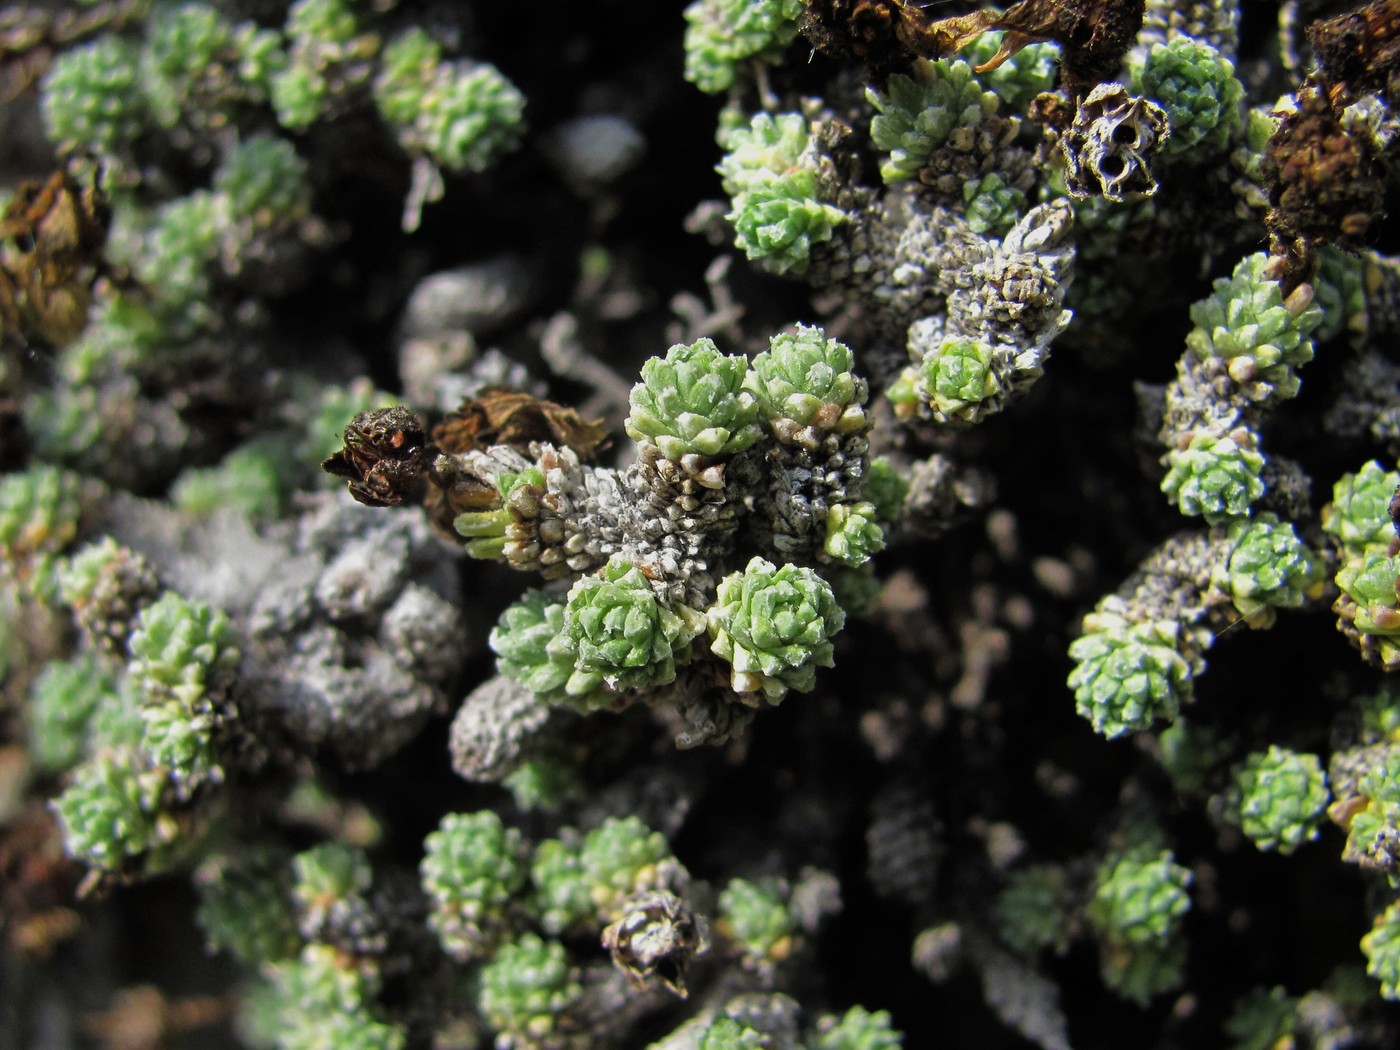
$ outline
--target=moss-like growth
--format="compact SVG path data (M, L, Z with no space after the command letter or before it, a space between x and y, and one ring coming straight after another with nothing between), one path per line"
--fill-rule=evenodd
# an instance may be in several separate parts
M119 36L106 35L91 43L71 49L56 58L43 82L42 111L48 136L63 153L90 152L104 158L122 158L150 118L139 83L139 48Z
M813 246L830 239L835 226L844 219L844 212L817 199L814 180L800 171L788 178L755 188L736 200L734 209L728 217L735 228L735 243L749 258L775 274L801 275L807 271Z
M588 675L576 675L574 650L569 646L564 628L566 601L564 595L552 595L532 589L504 611L490 635L489 644L498 657L498 671L524 685L547 703L565 703L586 709L611 702L615 698Z
M932 152L947 142L955 129L976 127L999 108L1000 100L996 94L984 90L973 74L971 66L960 58L928 63L918 78L897 74L889 78L883 93L872 88L867 89L867 99L877 112L870 125L871 138L876 148L890 154L879 170L886 184L916 178Z
M157 802L164 778L157 773L145 772L118 757L104 755L95 758L78 767L70 783L54 802L54 807L64 827L65 850L71 855L97 868L111 871L120 870L127 861L156 850L175 837L178 829L158 814Z
M373 84L373 94L380 115L387 124L396 127L410 127L425 107L427 96L442 58L442 46L423 28L413 28L389 42L382 52L379 73Z
M1235 789L1238 794L1237 816L1242 830L1261 849L1290 853L1304 842L1315 839L1330 796L1320 760L1315 755L1295 752L1273 744L1266 752L1256 752L1249 755L1235 777Z
M498 1034L498 1045L517 1047L545 1045L549 1035L567 1024L566 1014L582 997L582 988L569 964L563 945L556 941L547 941L528 933L503 947L481 972L479 1000L480 1010Z
M904 502L911 488L909 481L901 476L889 460L880 456L871 460L867 469L865 497L875 508L877 520L883 523L895 524L903 517Z
M678 461L689 454L710 457L731 455L750 447L760 436L757 400L745 386L749 363L743 356L722 354L710 339L701 339L692 344L671 346L664 358L653 357L642 365L642 380L632 388L625 428L631 438L656 444L668 459Z
M1297 1001L1288 995L1282 986L1270 989L1256 988L1238 1000L1223 1027L1226 1033L1236 1040L1229 1050L1270 1050L1292 1038L1297 1017Z
M246 138L230 150L215 173L212 188L222 197L232 221L256 228L282 227L310 213L311 195L307 165L290 141L272 134L260 133Z
M373 882L373 872L368 858L363 850L342 842L330 842L317 845L296 855L292 864L294 878L292 895L297 907L300 928L309 936L318 935L326 929L333 914L346 900L363 897Z
M1359 699L1357 703L1361 718L1363 731L1368 738L1388 744L1400 743L1400 698L1395 684L1385 680L1376 691Z
M330 112L337 96L361 87L369 77L373 67L368 61L379 50L380 42L376 35L365 31L357 5L350 0L295 0L288 10L284 31L288 42L287 63L270 78L269 93L279 123L290 131L302 131Z
M201 901L197 916L211 950L229 952L245 964L257 965L292 958L300 949L300 940L292 900L292 881L287 859L280 851L264 847L239 850L237 856L214 857L202 865L195 875Z
M761 1032L729 1017L719 1017L704 1027L699 1034L696 1041L697 1050L761 1050L765 1043L765 1038Z
M712 650L732 664L731 686L739 695L760 693L771 703L778 703L791 688L803 693L814 688L816 668L832 666L834 648L830 640L844 625L845 617L829 584L812 570L788 564L780 568L756 556L742 572L732 574L720 582L716 603L708 612Z
M1375 919L1372 929L1361 939L1361 949L1367 959L1367 973L1381 983L1381 997L1391 1000L1400 1000L1400 902L1394 902Z
M1053 88L1057 73L1057 62L1060 51L1059 45L1049 42L1028 44L993 69L975 74L979 82L998 96L1011 112L1025 113L1036 96ZM989 62L998 54L1005 34L998 31L982 34L963 51L961 57L975 68Z
M568 801L583 797L586 789L576 766L561 755L551 754L545 757L524 761L500 782L509 791L516 806L523 811L540 811L554 814Z
M1218 154L1228 147L1243 125L1242 105L1245 93L1243 86L1235 75L1233 64L1210 44L1182 36L1152 47L1141 67L1134 70L1133 92L1151 98L1166 109L1172 132L1163 148L1167 157L1189 156L1198 159Z
M597 576L582 578L569 592L564 620L566 644L574 659L575 677L566 687L566 691L578 697L603 684L616 691L666 684L675 679L677 662L684 659L686 649L702 628L693 612L683 607L679 614L659 602L642 570L623 555L615 555Z
M1367 555L1344 562L1337 573L1336 582L1343 597L1337 608L1356 632L1371 646L1375 647L1383 664L1389 667L1400 654L1400 556Z
M1184 974L1186 942L1180 935L1181 920L1192 904L1187 891L1192 878L1189 870L1175 862L1172 852L1140 849L1108 856L1100 867L1087 918L1100 933L1101 974L1106 984L1122 997L1144 1004L1155 996L1180 987Z
M1202 434L1194 437L1186 449L1174 449L1166 456L1167 472L1160 487L1185 515L1201 515L1209 524L1219 524L1233 518L1247 515L1252 504L1264 494L1265 486L1260 475L1264 465L1263 456L1253 448L1239 443L1231 437L1217 438Z
M867 395L866 384L853 373L854 357L847 345L826 336L822 328L799 325L796 333L782 333L771 338L769 349L755 356L744 384L757 400L760 414L781 440L798 440L800 429L810 428L819 433L853 434L864 430L869 425L863 405Z
M11 569L34 557L58 553L75 538L82 509L82 482L76 474L47 466L37 466L0 478L0 551Z
M239 654L230 621L224 613L168 590L159 600L142 610L129 643L131 658L128 669L132 679L152 701L177 700L192 710L203 704L211 690L224 688L237 665Z
M110 673L92 657L80 655L69 660L50 663L32 683L27 714L29 754L39 768L50 773L63 772L78 763L88 751L92 719L103 702L116 702L116 683Z
M1174 719L1191 694L1192 667L1179 651L1181 625L1168 621L1131 625L1112 626L1085 634L1070 645L1069 656L1077 663L1067 682L1075 694L1077 710L1092 723L1096 731L1110 738L1149 728L1157 719Z
M375 1002L381 981L375 968L364 967L327 945L310 944L295 958L269 966L270 987L264 1009L269 1021L269 1030L263 1034L281 1050L315 1050L327 1047L348 1047L357 1050L402 1050L408 1036L403 1026L382 1021L376 1014Z
M422 883L433 905L427 922L449 955L461 962L484 955L505 930L506 906L523 885L525 879L521 835L516 829L505 827L498 816L489 810L474 813L447 815L424 841L425 853L420 869Z
M731 880L719 896L719 931L738 946L746 961L753 965L769 965L780 962L790 954L796 923L789 907L782 884L771 879L756 882L740 878Z
M723 139L728 151L718 166L725 189L732 199L732 209L727 217L735 228L735 244L753 261L772 273L800 275L807 271L813 247L832 238L836 226L848 219L846 213L829 201L820 170L819 156L805 118L796 113L774 115L756 114L749 126L729 132Z
M1359 778L1356 789L1364 804L1351 817L1347 827L1348 835L1344 857L1384 872L1393 885L1400 884L1400 872L1397 868L1394 843L1400 838L1400 751L1388 749Z
M529 875L534 888L532 903L544 930L553 935L559 935L582 925L592 917L595 910L588 873L581 854L581 843L552 838L543 840L536 848Z
M1229 743L1213 728L1179 719L1158 734L1159 761L1179 793L1188 794L1202 792L1208 785L1216 772L1230 758L1231 750Z
M209 191L195 191L189 195L166 203L157 210L149 234L135 263L136 276L153 292L149 307L152 322L165 327L168 339L174 342L191 339L215 321L210 305L215 272L222 250L222 234L228 223L221 199Z
M1015 872L997 898L993 910L999 933L1009 947L1028 958L1047 948L1061 954L1068 948L1071 911L1070 892L1063 869L1053 865L1039 865Z
M816 1032L809 1043L811 1050L899 1050L903 1045L903 1036L892 1024L891 1016L888 1011L869 1011L860 1006L853 1006L839 1018L829 1016L820 1020Z
M141 612L128 644L131 656L128 666L129 678L142 695L140 714L148 732L142 746L153 764L170 772L178 797L187 797L203 784L223 778L213 735L222 717L226 691L232 681L240 656L227 615L170 591Z
M685 8L685 78L703 91L712 94L727 91L741 76L745 63L753 61L772 61L780 58L783 50L797 35L797 21L804 8L801 0L696 0Z
M878 515L874 505L868 501L852 504L836 504L828 510L823 551L831 559L849 567L857 567L864 564L885 546L884 532L877 519Z
M946 339L934 350L926 354L919 368L919 394L933 409L934 419L943 422L973 422L986 415L986 403L999 392L1001 385L994 369L995 351L989 344L965 338Z
M1301 539L1291 523L1281 521L1271 514L1262 514L1253 518L1233 521L1229 528L1229 539L1234 546L1227 561L1221 568L1213 582L1228 592L1241 615L1254 626L1267 626L1273 622L1275 608L1295 608L1303 604L1310 593L1317 593L1323 578L1323 563Z
M1239 262L1231 276L1216 281L1211 295L1192 306L1190 313L1195 327L1187 336L1187 347L1201 359L1219 358L1245 395L1255 400L1294 397L1301 386L1296 370L1313 358L1313 344L1310 334L1322 322L1321 310L1307 301L1292 297L1285 301L1277 281L1265 276L1268 255L1256 253Z
M676 863L664 836L650 829L636 816L621 818L609 818L586 835L579 855L592 901L600 916L610 921L621 906L638 893L660 887L665 877L665 868Z
M1145 1006L1159 996L1179 990L1184 985L1187 956L1187 944L1184 938L1177 937L1164 942L1138 945L1112 945L1101 947L1100 974L1106 986L1116 994L1140 1006Z
M171 501L182 510L197 517L228 510L241 514L256 522L276 519L282 508L284 495L282 481L274 453L271 449L255 445L246 445L233 451L215 466L184 470L171 487Z
M1324 530L1352 555L1367 553L1385 554L1396 534L1388 512L1389 503L1400 482L1400 471L1385 470L1378 461L1372 460L1355 473L1345 475L1334 484L1332 502L1323 510L1322 521Z
M141 55L142 86L156 124L167 130L182 122L206 130L226 123L238 102L258 101L258 80L243 81L229 74L239 66L240 41L237 27L214 7L200 3L187 3L166 11L151 23L149 36Z
M1360 259L1329 245L1318 253L1318 267L1311 281L1314 292L1314 302L1321 313L1321 320L1312 335L1316 344L1324 344L1346 333L1354 338L1364 333L1367 323L1367 300L1364 282L1364 268Z
M813 145L807 120L797 113L770 114L758 112L746 123L722 132L719 143L726 151L717 168L725 192L733 198L770 182L791 169L810 165Z
M969 179L963 186L963 199L966 209L965 215L969 228L975 233L1001 237L1012 227L1027 207L1027 197L1021 190L1008 184L1000 174L994 172L977 179Z
M160 582L144 558L107 536L81 549L58 568L58 588L61 599L71 607L80 627L95 651L125 661L128 641L140 610L161 594Z
M414 31L392 44L384 56L384 69L375 82L375 96L382 116L394 128L401 145L412 154L420 154L450 172L481 172L519 143L523 133L526 100L515 84L490 63L466 60L438 62L436 45L429 47L422 31Z
M1192 905L1187 891L1191 881L1191 871L1176 863L1172 853L1166 850L1156 854L1133 851L1107 858L1099 871L1095 890L1088 914L1095 926L1111 939L1139 945L1164 942L1178 931L1181 919Z

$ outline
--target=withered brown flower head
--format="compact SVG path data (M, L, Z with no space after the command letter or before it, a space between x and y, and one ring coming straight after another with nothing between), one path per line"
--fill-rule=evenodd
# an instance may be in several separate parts
M378 507L399 505L417 495L421 478L426 465L428 447L423 425L417 416L404 405L357 414L344 431L345 447L325 460L321 468L332 475L349 479L349 492L360 503Z
M693 958L708 948L708 937L687 902L670 891L662 890L652 892L629 904L621 917L602 931L602 945L611 952L615 964L631 984L641 988L657 981L683 999L687 996L686 975Z
M91 284L101 264L111 213L98 181L86 187L64 171L57 171L43 182L25 182L0 217L0 319L7 339L40 340L60 348L74 341L86 326Z
M1306 29L1322 77L1334 91L1340 87L1351 100L1371 92L1380 93L1388 104L1393 105L1400 100L1400 0L1376 0L1369 4L1331 19L1315 22Z
M994 25L1001 13L994 9L933 21L922 8L905 0L807 0L806 9L798 24L802 32L818 49L839 61L862 63L871 82L883 83L891 73L904 70L917 58L939 59L952 56Z
M890 74L904 69L924 53L922 42L931 22L921 9L903 0L807 0L806 9L799 21L800 32L819 50L840 62L853 62L863 64L871 80L881 84Z
M457 454L495 444L506 444L525 452L532 442L546 442L571 448L585 461L594 460L607 438L607 432L598 419L590 422L583 419L576 410L520 391L499 387L484 389L478 398L466 400L433 429L433 440L440 450L449 454Z
M1052 41L1061 45L1061 85L1068 96L1076 102L1099 84L1118 77L1123 58L1141 29L1146 0L1024 0L1006 10L989 28L1007 30L1000 51L979 70L994 68L1030 43Z
M502 506L502 499L495 485L454 467L452 457L502 444L528 455L532 444L541 442L570 449L584 462L594 459L607 440L607 431L600 421L585 421L576 410L508 388L486 388L476 399L466 399L432 430L433 446L441 454L427 472L430 483L423 500L429 521L440 534L458 543L461 538L452 527L455 519L463 513L492 511Z
M1062 84L1069 97L1076 102L1098 84L1115 78L1142 25L1146 0L1023 0L1002 12L994 8L934 21L921 9L903 0L809 0L800 24L803 32L819 49L840 60L863 62L871 79L883 81L889 73L907 67L914 58L940 59L955 55L986 31L1006 30L1000 51L978 71L993 69L1031 43L1049 41L1060 43Z
M1330 243L1352 250L1362 247L1374 221L1382 214L1385 196L1385 173L1374 146L1366 136L1350 133L1338 115L1324 83L1311 77L1298 92L1296 111L1286 116L1268 144L1262 165L1271 208L1266 220L1274 242L1273 253L1285 260L1284 289L1306 279L1314 246Z

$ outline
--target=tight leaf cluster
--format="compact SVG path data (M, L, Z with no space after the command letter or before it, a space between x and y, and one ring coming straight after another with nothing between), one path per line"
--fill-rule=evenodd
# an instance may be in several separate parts
M1230 437L1216 438L1204 434L1192 439L1188 447L1170 452L1166 458L1168 469L1160 487L1184 514L1202 516L1209 524L1219 524L1248 514L1252 504L1264 494L1265 485L1261 477L1265 459L1257 450Z
M745 126L726 133L722 143L727 151L717 167L733 206L727 217L735 229L735 244L753 261L772 273L800 275L807 271L814 246L831 239L837 226L846 221L848 214L829 200L820 168L820 156L805 117L798 113L758 114Z
M1322 527L1337 544L1338 556L1335 582L1341 594L1333 608L1338 614L1338 628L1360 648L1364 657L1386 668L1400 666L1400 566L1400 560L1390 553L1395 534L1389 511L1390 502L1400 482L1400 472L1386 470L1374 459L1354 473L1344 475L1334 484L1332 501L1322 512Z
M164 12L141 42L109 35L60 55L44 82L43 112L50 136L64 152L91 152L119 166L134 167L133 147L149 129L175 130L205 142L227 125L252 121L268 110L288 133L300 134L319 121L351 113L372 98L382 119L404 150L452 172L481 171L520 141L526 100L517 87L488 62L444 59L441 46L421 29L413 29L383 45L374 25L358 5L340 0L296 0L280 28L265 28L252 21L235 23L210 4L188 3Z
M1400 857L1395 846L1400 840L1400 752L1387 748L1365 771L1356 784L1357 797L1363 804L1349 819L1345 857L1384 873L1393 885L1400 884Z
M1314 357L1311 333L1322 321L1322 311L1308 301L1292 298L1285 302L1278 282L1264 275L1268 257L1258 252L1242 260L1230 277L1216 280L1212 294L1191 307L1191 319L1196 327L1187 335L1187 347L1203 360L1219 360L1244 393L1253 399L1295 397L1301 385L1296 370Z
M712 456L734 454L752 445L762 434L757 424L758 404L753 394L744 387L750 366L744 357L723 354L710 339L701 339L692 344L673 345L663 358L652 357L643 365L641 382L633 387L629 401L631 410L625 424L628 435L638 441L648 441L658 446L666 457L676 461L687 455Z
M1166 110L1171 127L1171 134L1164 147L1165 156L1199 156L1221 153L1240 132L1243 123L1242 106L1245 90L1235 74L1233 64L1212 45L1185 37L1178 37L1163 44L1154 44L1140 68L1134 71L1133 91L1153 99Z
M1126 733L1145 730L1159 719L1173 720L1192 693L1192 667L1179 651L1180 626L1170 621L1132 625L1111 625L1087 633L1070 645L1069 655L1077 663L1067 682L1074 692L1078 713L1089 719L1096 731L1111 739Z
M359 1050L400 1050L406 1045L407 1033L402 1026L378 1019L371 1004L378 992L378 975L363 969L328 945L310 944L297 957L270 966L270 983L255 1006L265 1020L264 1040L283 1050L311 1050L324 1046L353 1047Z
M518 145L523 128L525 98L515 85L490 63L444 59L440 45L422 29L414 29L390 42L383 51L380 71L373 83L374 98L382 119L393 129L400 145L410 154L421 155L451 172L483 171L501 154Z
M742 711L814 688L817 669L831 665L846 612L816 565L858 568L885 546L887 524L907 489L879 469L873 472L885 511L861 497L867 480L868 387L853 371L852 351L816 328L776 335L754 361L723 353L708 338L677 346L642 365L642 380L632 388L625 428L638 445L638 461L622 471L584 465L571 450L536 446L533 461L513 447L499 446L462 455L458 467L495 491L499 500L477 500L452 523L472 556L494 556L554 578L577 574L569 591L531 591L503 613L489 639L501 673L547 702L586 711L672 696L685 703L697 687L710 691L722 670L729 687L722 699L711 692L703 704L738 702ZM738 731L747 716L730 708L703 730L709 740ZM741 562L735 535L757 538L760 551ZM744 518L769 524L747 530Z
M1367 957L1367 973L1380 982L1382 997L1391 1000L1400 999L1400 901L1392 904L1376 918L1372 928L1361 940L1362 953Z
M677 658L685 658L685 649L701 630L694 616L683 616L660 604L640 568L621 556L613 557L599 575L582 578L569 592L564 617L566 646L577 674L587 682L586 691L604 684L615 691L667 685L675 679Z
M782 50L797 36L797 20L803 9L802 0L694 0L684 11L687 28L685 36L685 78L706 93L714 94L728 90L740 79L745 62L768 62L781 58Z
M1108 857L1100 868L1087 916L1101 936L1101 971L1106 984L1125 998L1141 1003L1181 985L1186 942L1181 935L1181 920L1191 906L1188 890L1193 877L1188 869L1177 863L1171 851L1134 850Z
M520 832L505 827L498 816L490 810L467 814L448 814L424 841L425 855L420 868L423 885L433 905L428 924L449 954L461 961L484 953L504 928L506 903L522 888L526 876Z
M927 65L917 78L898 74L890 76L884 92L867 88L867 98L877 112L870 124L871 139L877 148L890 155L879 170L886 184L916 178L932 153L946 142L957 129L973 129L1000 107L1001 101L995 93L983 90L966 60L939 60Z
M1318 589L1323 577L1323 563L1299 536L1291 523L1281 522L1276 516L1267 513L1230 522L1228 536L1234 546L1215 583L1229 593L1239 613L1253 624L1265 626L1272 621L1274 608L1296 608Z
M1239 796L1238 815L1241 829L1261 849L1290 853L1304 842L1315 839L1330 796L1320 760L1314 755L1296 752L1274 745L1266 752L1250 754L1234 779Z
M736 693L745 696L761 692L770 703L778 703L790 689L806 692L814 686L817 667L832 666L834 649L829 639L843 628L845 617L829 584L813 570L788 564L780 567L756 556L743 571L727 577L719 584L717 602L708 612L713 650L733 666L731 685Z
M851 433L864 431L868 424L864 403L868 392L865 382L854 373L854 354L845 344L827 337L821 328L799 325L795 333L780 333L772 338L769 348L755 356L744 379L744 388L754 395L760 416L786 440L812 444L824 432Z
M720 931L737 944L751 964L759 966L779 961L791 951L796 925L781 885L772 879L759 882L734 878L718 897Z
M483 968L480 979L479 1003L482 1013L498 1033L497 1045L508 1048L537 1046L557 1029L560 1017L582 997L582 988L561 943L526 932L514 941L502 946L490 963Z
M1052 865L1038 865L1015 872L997 898L993 914L1001 937L1013 950L1030 958L1048 947L1060 954L1067 949L1069 942L1070 910L1070 893L1063 869Z

